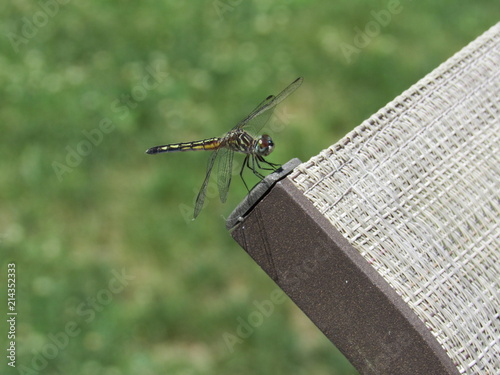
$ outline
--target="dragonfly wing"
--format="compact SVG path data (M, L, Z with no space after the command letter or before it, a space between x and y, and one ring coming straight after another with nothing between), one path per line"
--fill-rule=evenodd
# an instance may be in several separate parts
M212 152L208 161L206 174L205 179L199 192L196 200L194 214L194 219L198 216L203 206L206 194L207 187L214 164L220 150L216 150Z
M297 89L303 83L303 78L299 77L276 96L272 95L269 96L263 101L244 119L237 124L233 129L244 128L256 134L259 132L269 119L275 106L277 105ZM262 119L258 118L262 116ZM266 115L262 114L266 113Z
M232 176L232 166L234 155L234 151L227 149L221 149L219 153L218 164L218 186L221 203L226 201Z
M265 111L263 111L253 117L239 128L244 128L244 130L255 136L258 135L262 128L264 127L271 117L274 111L275 107L268 107Z
M271 103L275 96L274 95L270 95L265 99L256 107L251 111L249 115L248 115L236 125L233 129L240 128L244 126L247 123L253 118L257 115L256 114L261 112L263 108L265 108Z

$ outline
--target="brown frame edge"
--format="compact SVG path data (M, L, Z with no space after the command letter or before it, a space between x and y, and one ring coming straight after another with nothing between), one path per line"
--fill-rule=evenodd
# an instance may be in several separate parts
M365 260L295 186L287 178L277 183L271 190L232 230L232 236L313 322L344 354L362 374L428 375L433 374L460 374L449 357L423 323L390 286Z

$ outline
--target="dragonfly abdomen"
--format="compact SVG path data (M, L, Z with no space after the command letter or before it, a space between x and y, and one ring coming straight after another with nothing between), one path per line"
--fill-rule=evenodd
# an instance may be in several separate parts
M220 144L220 138L216 137L198 141L170 144L152 147L145 152L148 154L153 154L167 152L197 151L202 150L213 150L219 148Z

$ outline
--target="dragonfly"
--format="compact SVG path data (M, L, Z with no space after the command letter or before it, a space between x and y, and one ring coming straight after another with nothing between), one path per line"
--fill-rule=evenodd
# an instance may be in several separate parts
M243 172L246 166L261 180L265 177L257 170L275 170L281 165L269 162L264 159L273 151L275 146L271 137L267 134L263 134L257 137L252 134L258 134L269 120L276 106L297 89L303 83L303 78L299 77L277 95L270 95L265 99L249 114L228 132L220 137L214 137L197 141L169 144L152 147L146 150L146 154L155 154L171 152L198 151L212 151L209 158L204 180L195 202L193 220L198 216L203 207L206 195L207 188L213 168L217 164L217 182L221 203L226 201L231 181L233 160L235 152L246 154L240 173L240 176L248 191L248 187L243 177Z

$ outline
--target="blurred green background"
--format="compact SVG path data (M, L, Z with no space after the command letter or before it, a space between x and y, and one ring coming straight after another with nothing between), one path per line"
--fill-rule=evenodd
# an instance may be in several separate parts
M212 191L198 220L190 221L193 203L204 176L208 153L189 153L149 156L144 150L158 144L201 139L224 134L269 94L276 94L299 75L305 78L303 86L279 106L268 130L277 145L269 160L281 164L296 156L304 161L326 148L498 21L498 1L337 1L333 2L298 0L267 2L263 0L74 2L20 1L0 4L1 25L0 88L1 159L0 170L0 239L1 311L5 311L7 263L17 263L17 367L11 370L2 354L0 372L20 374L186 374L356 374L348 362L287 297L275 301L272 312L258 320L258 304L270 300L278 288L229 236L223 220L247 193L242 183L235 177L227 204L222 205ZM3 315L0 331L3 354L7 348L7 326ZM358 34L367 27L372 36L362 39ZM250 319L256 327L242 328Z

